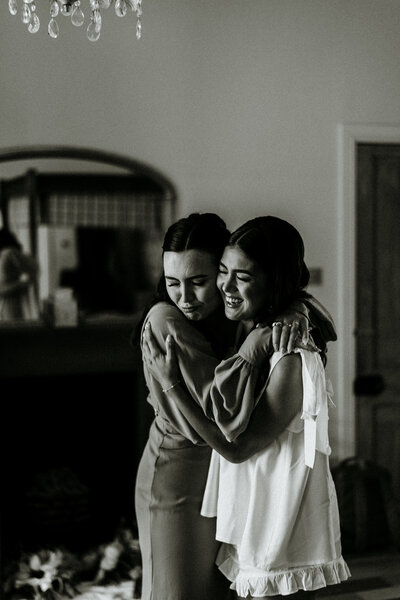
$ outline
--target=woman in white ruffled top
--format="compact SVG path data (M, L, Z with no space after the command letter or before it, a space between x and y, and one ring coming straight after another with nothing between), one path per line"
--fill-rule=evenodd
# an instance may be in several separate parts
M264 362L264 377L259 384L258 405L268 406L269 419L281 419L283 414L290 417L284 431L268 446L243 462L227 460L215 434L217 427L232 444L244 433L249 422L257 413L255 405L236 397L229 388L229 379L235 369L242 369L245 362L259 365L263 358L257 345L260 337L249 335L235 364L222 362L217 368L211 394L214 423L207 419L180 383L174 355L173 339L168 340L166 357L161 353L147 332L144 357L148 365L189 421L194 424L206 442L214 448L201 512L206 517L217 517L216 539L222 542L217 561L220 570L231 582L231 587L239 598L273 598L295 594L303 589L312 597L313 591L345 580L351 575L341 553L340 528L336 493L329 467L328 412L332 391L324 370L325 354L298 347L290 354L274 353L269 362ZM221 261L217 284L224 298L226 317L240 322L247 333L277 314L306 287L310 275L304 261L304 245L301 237L295 228L285 221L274 217L260 217L249 221L232 234Z

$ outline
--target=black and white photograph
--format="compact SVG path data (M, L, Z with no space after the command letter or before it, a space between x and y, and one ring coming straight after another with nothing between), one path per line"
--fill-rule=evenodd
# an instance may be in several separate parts
M400 600L400 0L1 0L0 15L0 599L7 600Z

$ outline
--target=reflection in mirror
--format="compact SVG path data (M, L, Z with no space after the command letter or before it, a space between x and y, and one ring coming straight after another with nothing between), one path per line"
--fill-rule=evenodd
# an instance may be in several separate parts
M45 271L47 282L42 278L41 292L43 297L48 297L59 287L72 288L79 307L87 316L105 313L130 314L140 309L151 291L155 289L159 275L158 255L160 255L161 240L156 231L147 233L141 228L104 227L79 226L75 228L53 228L51 232L55 238L51 244L57 248L57 265L49 265ZM41 265L52 254L42 251ZM40 231L45 237L45 241L49 242L48 232L42 227ZM54 281L49 281L49 274Z
M31 167L22 173L7 177L1 171L1 210L4 241L14 239L14 249L0 247L0 295L1 307L0 320L36 319L40 315L58 325L71 325L77 322L76 315L85 320L98 320L125 317L142 310L155 289L161 270L161 246L164 233L173 218L175 193L168 181L155 170L130 159L126 159L132 172L124 173L115 169L118 162L113 154L113 172L50 171L43 172ZM15 279L14 297L8 282L12 274ZM25 289L22 311L22 292L18 289L19 302L16 302L17 288ZM102 154L95 150L95 160Z
M35 258L26 252L15 234L3 227L0 231L0 320L9 322L19 320L36 320L39 316L39 304L37 294L38 264Z

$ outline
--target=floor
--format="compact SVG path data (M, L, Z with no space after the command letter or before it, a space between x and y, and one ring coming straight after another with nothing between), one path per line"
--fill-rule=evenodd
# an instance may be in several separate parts
M374 554L355 557L345 557L350 569L352 576L348 581L336 586L332 586L318 592L317 596L317 600L400 600L400 553L389 553L385 554Z
M346 582L320 590L317 594L317 600L400 600L400 553L386 553L384 554L373 554L361 556L345 557L353 576ZM97 586L89 586L74 600L132 600L133 593L132 584L126 582L118 586L101 587Z

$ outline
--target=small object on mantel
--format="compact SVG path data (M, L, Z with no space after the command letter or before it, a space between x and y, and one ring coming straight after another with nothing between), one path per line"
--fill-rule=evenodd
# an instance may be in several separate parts
M54 295L54 327L74 327L78 325L78 308L77 303L74 297L72 288L56 288Z

